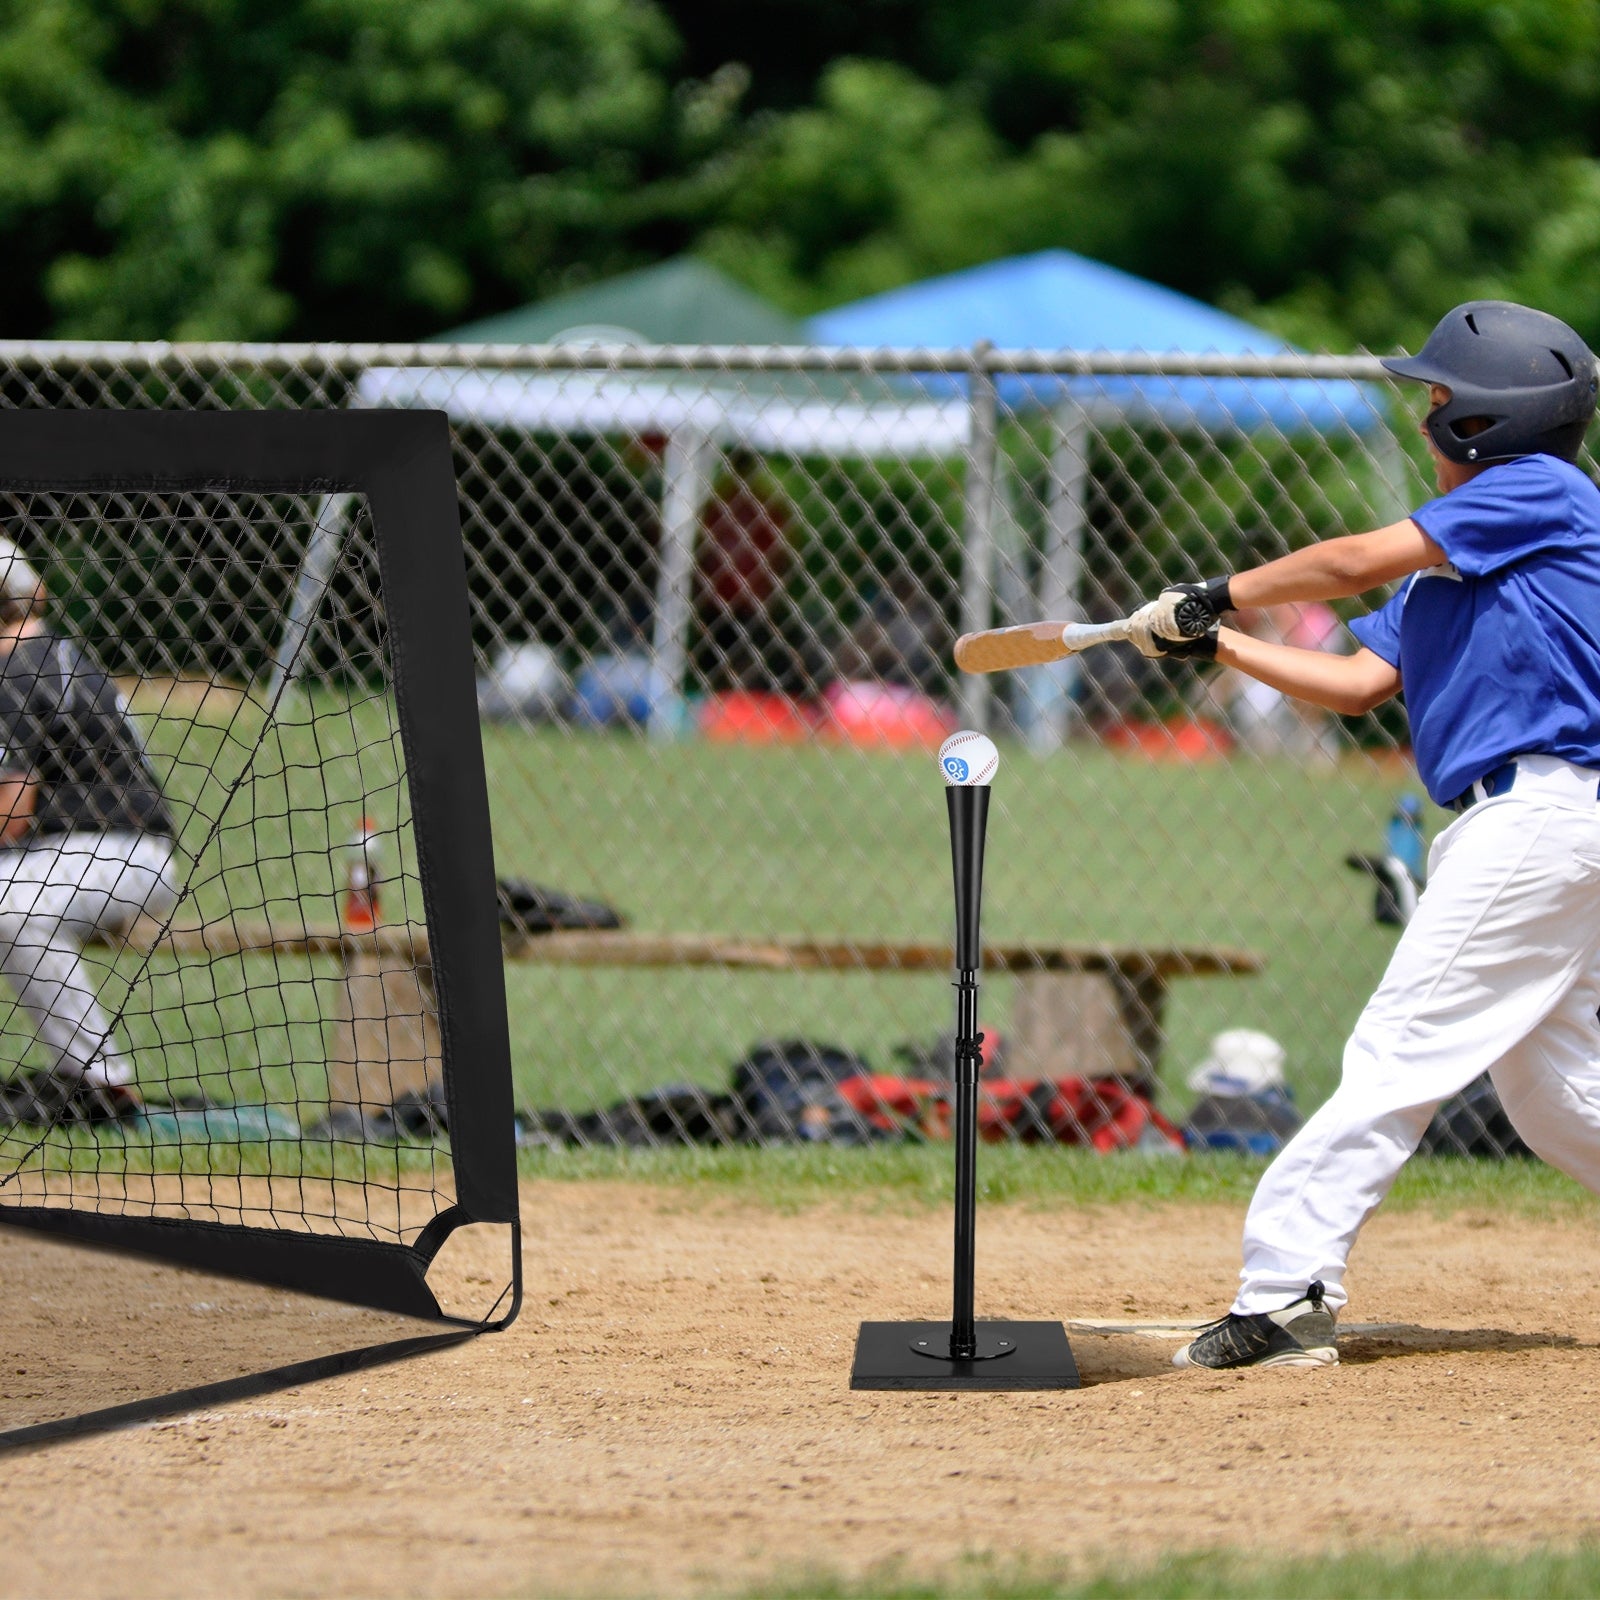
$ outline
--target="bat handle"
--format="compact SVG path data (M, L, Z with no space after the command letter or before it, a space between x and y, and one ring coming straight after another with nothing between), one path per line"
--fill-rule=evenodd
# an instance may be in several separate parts
M1071 623L1065 624L1062 630L1062 644L1070 654L1108 643L1126 642L1130 636L1130 619L1123 618L1110 622L1097 624Z

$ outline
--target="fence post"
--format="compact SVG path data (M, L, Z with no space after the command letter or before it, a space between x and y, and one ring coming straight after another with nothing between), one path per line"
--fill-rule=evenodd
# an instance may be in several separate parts
M1037 603L1039 619L1083 620L1081 597L1086 526L1090 430L1088 413L1074 400L1065 400L1052 417L1053 446L1050 459L1045 540L1039 576ZM1042 752L1060 747L1067 736L1076 710L1071 696L1082 672L1076 657L1024 672L1024 692L1033 696L1034 713L1028 728L1031 747Z
M991 625L994 513L998 427L996 385L985 360L993 346L985 339L973 345L970 382L971 434L964 486L961 633L985 629ZM962 675L959 691L960 713L964 726L981 731L988 727L991 683L985 674Z
M660 559L652 652L653 691L659 698L649 714L648 731L653 740L672 740L682 732L683 699L691 622L694 553L701 512L709 493L711 440L700 428L685 424L669 434L664 453Z

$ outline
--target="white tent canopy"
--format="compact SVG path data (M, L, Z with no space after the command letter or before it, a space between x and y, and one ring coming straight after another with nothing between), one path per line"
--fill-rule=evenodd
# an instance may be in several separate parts
M455 422L541 435L665 437L661 518L661 552L651 662L662 682L680 685L687 662L694 549L701 513L711 491L717 451L738 448L794 457L940 459L966 450L972 437L972 408L966 400L901 397L881 383L830 382L830 393L795 396L766 376L742 384L721 374L692 372L663 377L603 371L484 370L444 366L371 368L361 375L353 402L356 406L442 409ZM274 671L274 687L290 675L338 556L348 497L332 495L323 507L299 576ZM651 731L669 735L676 721L669 708Z
M357 388L358 405L443 409L453 420L532 433L662 435L692 432L721 447L743 447L767 453L806 456L910 459L947 456L968 446L972 412L964 398L936 401L884 394L871 398L846 390L838 397L795 398L762 381L746 386L717 375L693 373L667 378L617 372L504 370L485 371L463 368L374 368L362 375Z

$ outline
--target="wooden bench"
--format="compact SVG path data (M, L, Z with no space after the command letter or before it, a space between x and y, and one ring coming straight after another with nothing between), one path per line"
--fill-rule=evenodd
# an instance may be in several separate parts
M1005 1043L1013 1076L1118 1075L1154 1090L1164 1049L1167 988L1177 978L1247 975L1262 970L1261 956L1228 948L1001 944L983 947L985 975L1008 974L1018 979ZM420 1091L436 1078L439 1052L427 931L415 924L385 925L366 933L231 918L162 932L153 924L137 924L127 940L132 947L178 955L301 954L339 957L345 980L329 1047L330 1099L379 1109L407 1091ZM951 945L651 933L624 930L504 936L505 960L552 966L600 968L697 968L739 972L952 974Z

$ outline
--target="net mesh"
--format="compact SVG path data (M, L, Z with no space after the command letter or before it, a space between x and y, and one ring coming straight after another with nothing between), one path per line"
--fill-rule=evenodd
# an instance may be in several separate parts
M0 965L8 978L0 1014L0 1202L232 1223L409 1243L451 1197L428 949L374 541L364 502L354 495L0 493L0 524L44 583L44 609L0 626L0 735L13 822L0 858ZM338 537L308 620L286 645L296 579L318 534Z

